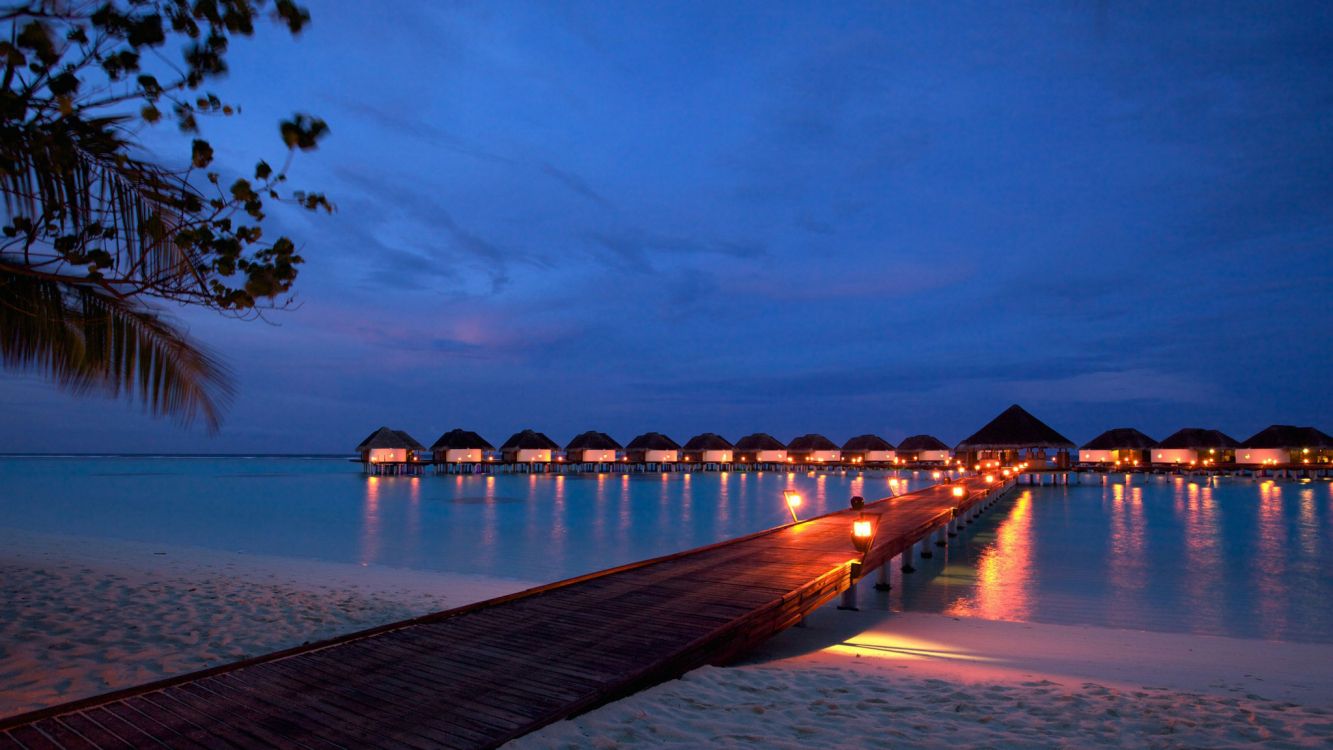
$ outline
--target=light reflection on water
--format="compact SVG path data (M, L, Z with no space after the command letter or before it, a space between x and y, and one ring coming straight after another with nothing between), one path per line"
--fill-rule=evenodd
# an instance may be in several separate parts
M1024 488L1018 496L996 507L964 536L910 577L894 571L892 591L873 600L873 605L899 611L922 611L1008 620L1098 625L1123 628L1333 643L1333 486L1328 483L1276 483L1234 479L1198 480L1139 477L1134 484Z
M0 458L0 527L182 545L264 554L549 581L732 538L788 522L782 490L795 489L806 498L800 512L807 517L843 507L854 493L874 499L931 483L928 473L898 477L837 472L688 474L365 477L348 461L247 458L98 458Z
M898 478L881 474L773 472L681 475L445 476L365 478L347 461L282 459L0 458L0 527L201 547L272 555L549 581L727 539L787 522L782 490L801 491L803 517L844 507L854 493L871 500L925 486L929 473ZM1131 484L1028 488L995 508L906 580L894 569L892 593L863 593L863 606L1007 619L1324 642L1333 640L1333 484L1139 477Z

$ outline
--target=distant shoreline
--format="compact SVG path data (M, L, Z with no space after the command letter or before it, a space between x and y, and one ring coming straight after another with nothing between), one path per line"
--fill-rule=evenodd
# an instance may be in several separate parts
M177 453L126 453L104 452L62 452L40 453L19 453L0 453L0 458L251 458L297 458L320 459L340 459L355 458L355 453Z

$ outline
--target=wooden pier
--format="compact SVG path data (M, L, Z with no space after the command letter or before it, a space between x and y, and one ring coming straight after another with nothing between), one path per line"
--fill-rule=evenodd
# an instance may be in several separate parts
M973 478L867 504L862 511L841 511L713 545L595 573L487 601L89 699L0 720L0 749L91 748L487 748L708 664L725 663L842 594L844 606L855 606L856 581L886 567L898 555L909 568L914 548L926 553L1015 487L1016 479L992 482ZM864 554L853 549L852 526L857 521L870 521L876 532Z

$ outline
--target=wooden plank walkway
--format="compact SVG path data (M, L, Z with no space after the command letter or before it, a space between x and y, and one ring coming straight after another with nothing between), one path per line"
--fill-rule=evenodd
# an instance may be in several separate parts
M967 479L965 498L956 498L947 484L866 505L863 515L878 522L876 539L863 560L851 544L851 522L862 514L842 511L702 548L637 563L306 646L0 720L0 749L181 747L186 748L487 748L709 663L725 663L752 646L795 623L870 572L957 517L970 517L1014 487L1014 479L987 485L982 479Z

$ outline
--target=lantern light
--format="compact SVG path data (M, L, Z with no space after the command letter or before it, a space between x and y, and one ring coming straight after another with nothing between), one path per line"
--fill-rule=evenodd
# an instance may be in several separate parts
M866 553L870 547L875 531L873 522L863 515L852 523L852 539L853 545L858 552Z
M987 484L992 484L995 480L994 474L986 474L983 481Z
M966 491L964 487L960 485L957 485L952 488L952 497L960 499L964 497L966 493Z
M802 496L796 491L789 490L783 492L786 503L794 522L798 522L799 520L796 509L802 504Z

